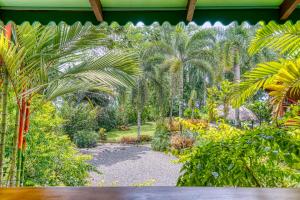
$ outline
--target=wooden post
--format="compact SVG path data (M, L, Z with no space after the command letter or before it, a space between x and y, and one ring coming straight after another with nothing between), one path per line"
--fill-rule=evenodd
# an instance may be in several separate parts
M300 2L300 0L284 0L282 4L280 6L280 19L283 20L289 19L288 18L297 7Z
M95 16L98 21L101 22L104 20L103 17L102 8L101 1L99 0L89 0L91 6L93 10Z
M191 20L192 22L194 12L195 10L196 5L197 1L198 0L188 0L187 7L187 15L186 20L190 22Z

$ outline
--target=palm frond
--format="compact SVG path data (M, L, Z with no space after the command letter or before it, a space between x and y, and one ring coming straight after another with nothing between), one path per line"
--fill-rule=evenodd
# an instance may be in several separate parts
M51 50L55 50L59 52L56 56L62 57L66 55L69 55L76 52L77 53L84 52L84 50L99 46L110 45L112 41L103 33L90 23L83 25L79 22L78 22L70 26L64 23L61 23L55 27L51 28L56 28L55 35L53 43L53 46Z
M267 85L271 84L274 80L276 75L282 67L282 63L280 62L265 62L267 63L263 63L256 65L258 66L249 72L245 73L244 78L244 80L239 84L235 86L234 91L235 91L232 100L233 105L238 106L240 106L247 99L252 96L260 89L265 89Z
M245 80L241 83L235 87L235 94L232 100L234 105L239 105L243 102L248 98L256 93L260 89L266 90L271 97L271 102L274 107L273 111L275 116L279 116L283 114L283 108L286 101L292 100L297 102L300 98L300 59L294 61L281 59L279 62L270 62L259 64L258 67L249 72L245 74Z
M71 68L70 68L63 72L62 76L70 76L73 74L77 74L88 71L93 70L108 70L111 68L116 69L125 73L129 75L137 75L140 73L139 64L139 60L138 56L135 52L128 50L125 53L120 51L111 51L100 57L91 62L85 62Z
M280 25L275 22L271 22L267 25L263 25L257 32L255 37L251 43L249 49L249 53L252 55L265 48L269 48L274 50L280 53L280 54L289 58L295 58L299 56L300 50L300 22L298 22L294 25L289 21L284 24Z

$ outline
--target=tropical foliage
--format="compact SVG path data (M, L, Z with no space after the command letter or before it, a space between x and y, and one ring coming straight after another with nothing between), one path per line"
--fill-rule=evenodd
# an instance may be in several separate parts
M220 125L218 129L212 128L207 131L197 139L198 143L189 154L181 156L180 161L184 163L182 170L182 174L178 180L178 186L229 186L252 187L291 187L298 186L300 176L297 169L299 166L299 141L292 135L283 130L270 127L246 131L241 131L226 125Z
M152 149L158 151L169 151L179 158L183 164L182 173L177 182L181 186L216 186L299 187L300 68L299 23L293 24L289 22L281 25L271 22L253 26L246 23L240 25L233 23L227 26L202 26L180 23L175 26L166 23L147 26L129 23L124 26L103 23L98 26L76 23L70 26L64 23L43 25L39 23L16 25L12 23L1 25L0 40L1 74L0 78L1 100L0 151L0 186L15 186L30 185L35 186L60 185L77 186L87 184L88 170L92 170L88 156L82 155L76 148L94 148L98 142L109 141L128 143L151 142ZM241 120L245 115L242 110L246 107L258 120ZM145 128L150 121L151 135ZM157 124L153 135L152 124Z
M138 59L134 53L130 52L111 51L102 55L92 56L90 52L99 45L104 46L109 46L111 40L104 34L91 24L82 25L79 23L69 26L63 23L56 25L43 26L38 23L31 25L27 22L19 26L12 24L7 25L5 31L0 36L0 45L2 61L3 64L1 69L4 73L2 79L4 83L2 90L2 109L6 111L8 89L12 87L15 95L17 111L16 114L16 124L9 171L7 179L10 186L14 185L18 186L22 184L21 178L25 159L25 135L29 130L30 107L32 99L36 94L40 93L45 100L50 100L67 93L85 89L92 89L108 93L113 93L113 88L122 87L126 87L133 83L133 78L131 75L139 74ZM7 119L5 111L2 115L1 141L2 143L0 165L0 183L4 185L3 176L5 150L4 146L7 133Z

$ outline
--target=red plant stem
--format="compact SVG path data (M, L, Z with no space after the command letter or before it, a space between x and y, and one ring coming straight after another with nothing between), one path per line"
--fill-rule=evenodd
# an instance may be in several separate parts
M18 149L21 149L22 147L23 141L24 125L24 120L26 109L26 100L24 95L22 98L22 102L20 112L19 130L18 141Z
M18 147L17 154L17 165L16 182L16 186L19 187L20 185L21 172L22 160L23 154L22 150L23 138L25 120L26 106L26 100L25 95L22 95L21 101L20 118L19 122L18 139L18 144L17 149ZM24 92L26 90L23 90L23 94Z
M12 24L10 23L6 25L5 28L5 35L6 37L10 42L12 34L11 28L12 30Z
M26 140L25 136L28 132L29 130L30 118L29 120L30 116L30 105L31 103L29 99L27 102L27 103L25 115L25 121L24 130L23 145L23 152L26 148Z

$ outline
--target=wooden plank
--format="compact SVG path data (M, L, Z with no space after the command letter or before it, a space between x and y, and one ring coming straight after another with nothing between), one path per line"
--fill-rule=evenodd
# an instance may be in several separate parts
M187 7L187 15L186 20L190 22L191 21L192 21L196 5L197 1L198 0L188 0Z
M99 0L89 0L91 6L93 10L94 14L96 18L99 22L102 22L104 18L103 17L102 8L101 1Z
M281 20L285 20L288 19L288 18L297 7L300 2L300 0L284 0L280 6L280 18Z
M300 200L300 189L261 188L232 188L227 187L221 188L199 187L73 187L56 187L34 188L28 188L12 188L0 189L0 199L7 200L64 200L68 199L73 200L82 200L86 199L97 200L140 200L144 199L159 200L204 200L208 199L237 200L248 200L252 199L261 200L284 200L282 199L296 200Z

